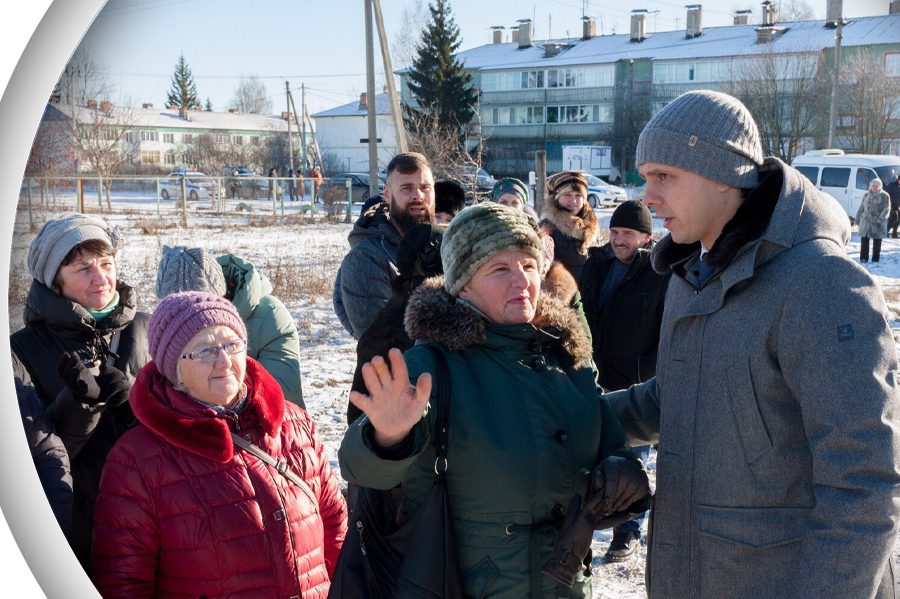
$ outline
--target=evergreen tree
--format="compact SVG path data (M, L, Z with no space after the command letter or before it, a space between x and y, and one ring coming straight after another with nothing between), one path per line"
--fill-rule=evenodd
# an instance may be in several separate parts
M199 109L201 106L197 96L196 88L190 67L188 66L182 53L180 56L175 68L167 98L167 105L188 109Z
M209 98L210 97L207 97L204 110L208 112L212 112L213 111L213 107Z
M461 43L460 31L451 14L447 0L435 0L428 5L432 17L424 32L409 74L409 87L418 104L418 108L407 107L408 120L412 128L425 120L436 119L441 128L459 135L460 127L468 123L475 113L474 106L478 97L471 85L471 77L454 55Z

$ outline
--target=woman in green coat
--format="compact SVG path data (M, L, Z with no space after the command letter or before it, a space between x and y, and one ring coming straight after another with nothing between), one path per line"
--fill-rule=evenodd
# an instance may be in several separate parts
M403 498L398 516L401 521L415 514L434 478L434 449L428 438L431 413L423 415L430 397L434 363L426 343L445 353L450 371L451 389L447 477L453 524L466 596L517 599L525 597L590 597L590 570L581 569L571 590L541 573L541 566L552 556L566 508L575 496L584 500L593 468L611 455L629 456L620 426L597 391L589 341L573 309L539 291L542 246L535 227L523 212L485 202L459 212L445 232L441 252L446 277L429 280L413 294L406 312L406 329L417 344L403 355L391 349L390 368L380 356L362 368L369 395L352 392L350 400L368 416L357 420L346 432L339 454L342 476L355 485L389 490L402 482ZM647 493L647 475L630 460L616 460L621 468L616 474Z
M187 291L204 291L225 297L236 307L248 330L248 355L259 362L278 382L286 400L305 408L302 395L299 353L299 335L292 316L284 304L272 294L273 286L269 279L251 263L233 254L226 254L214 259L200 247L190 248L183 246L164 246L157 274L156 295L161 299L172 293Z

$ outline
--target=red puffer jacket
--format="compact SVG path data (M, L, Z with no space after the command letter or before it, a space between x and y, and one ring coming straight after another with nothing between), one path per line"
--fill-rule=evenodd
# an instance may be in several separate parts
M254 359L247 358L248 402L235 423L173 388L151 361L141 370L132 389L129 403L141 424L124 435L110 453L103 474L94 525L94 582L103 597L158 597L326 598L333 569L346 532L346 505L309 415L302 409L285 401L278 383ZM230 429L287 463L310 487L302 490L253 455L233 446Z

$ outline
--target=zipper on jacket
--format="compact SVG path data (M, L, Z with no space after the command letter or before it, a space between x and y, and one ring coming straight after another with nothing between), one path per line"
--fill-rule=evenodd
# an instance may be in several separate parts
M356 528L359 536L360 544L360 549L363 556L367 556L367 551L364 539L364 523L360 520L356 520Z

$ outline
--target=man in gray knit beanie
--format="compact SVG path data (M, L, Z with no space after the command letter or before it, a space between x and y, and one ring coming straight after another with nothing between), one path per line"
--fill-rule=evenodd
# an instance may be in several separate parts
M649 258L657 273L670 273L660 328L655 377L605 395L633 445L658 442L657 485L648 550L647 580L653 580L652 599L674 597L777 597L886 598L895 596L893 551L900 508L898 357L883 295L871 275L847 254L851 230L848 216L834 198L816 189L802 174L776 157L763 157L758 129L746 107L733 97L713 91L693 91L676 98L651 119L640 136L637 148L638 169L647 182L643 200L671 233L658 241Z

